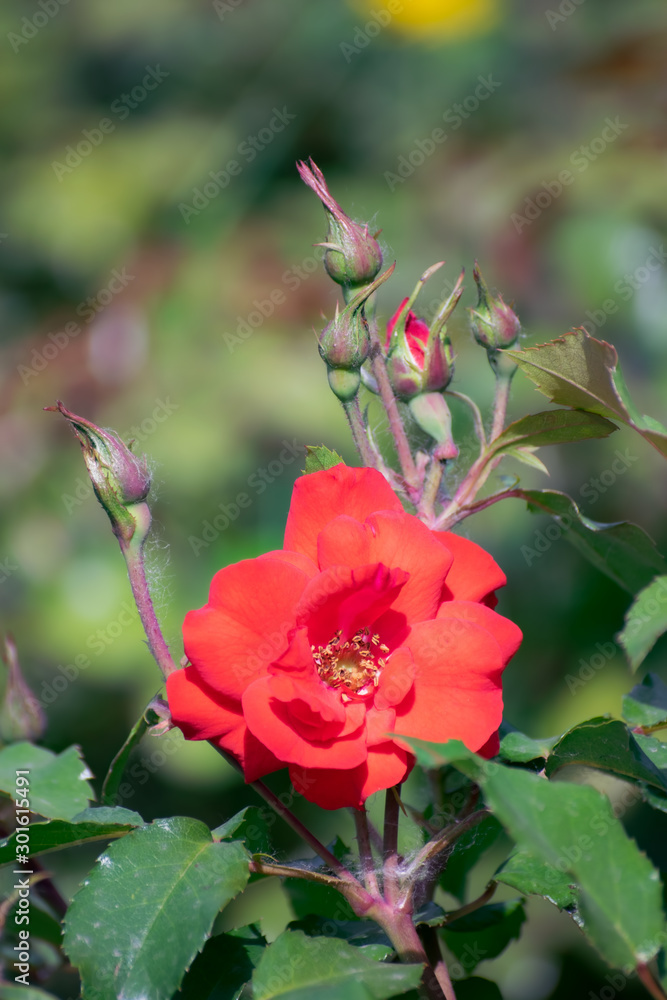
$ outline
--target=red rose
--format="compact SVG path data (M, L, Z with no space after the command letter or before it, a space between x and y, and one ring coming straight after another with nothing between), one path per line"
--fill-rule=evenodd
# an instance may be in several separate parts
M498 749L497 731L502 715L501 673L522 639L518 627L492 610L495 590L507 579L492 558L477 545L449 532L432 532L405 510L378 471L340 466L296 480L283 549L230 566L215 574L207 606L187 614L184 625L185 650L191 665L169 676L167 686L172 717L188 739L207 739L237 757L249 782L287 765L296 791L325 808L359 807L370 794L403 781L415 761L407 745L387 732L434 741L460 739L472 750L491 757Z
M405 318L405 335L412 361L415 367L421 370L424 366L425 350L429 337L429 326L424 320L420 319L410 309ZM389 349L391 341L398 319L408 300L407 296L402 302L388 323L385 348Z

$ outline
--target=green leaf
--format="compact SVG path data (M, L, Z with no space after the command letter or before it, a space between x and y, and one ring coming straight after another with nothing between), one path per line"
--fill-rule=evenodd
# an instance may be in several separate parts
M375 921L355 919L335 919L315 913L309 913L301 918L290 922L288 926L289 930L302 931L310 937L334 937L344 940L357 947L374 946L381 945L388 949L387 954L393 950L385 933Z
M474 977L456 982L456 992L457 1000L502 1000L502 996L496 983L490 981L479 977Z
M546 775L550 778L562 768L569 765L587 766L605 771L623 779L637 783L645 783L667 793L667 778L643 751L636 739L623 722L602 717L598 717L579 724L565 734L556 745L546 762Z
M541 740L533 739L518 731L511 731L502 737L500 744L499 756L506 761L516 763L525 763L542 758L547 758L557 741L559 737L547 738Z
M322 445L320 446L306 446L306 460L304 474L308 474L326 470L340 464L344 464L342 457L335 452Z
M354 920L355 916L354 912L345 899L333 887L297 878L286 878L283 882L283 887L289 899L297 919L307 918L310 914L315 913L330 920L343 921Z
M233 817L211 832L214 840L228 840L233 839L243 841L250 854L270 854L270 842L269 831L261 809L255 806L250 806L244 808Z
M285 931L264 952L252 977L253 1000L271 1000L277 996L285 1000L315 1000L320 996L333 1000L385 1000L417 987L421 978L422 965L388 964L371 960L347 942L334 938L311 938L299 931Z
M456 897L460 902L464 901L468 876L473 868L485 851L494 844L502 830L501 825L495 817L489 815L476 825L469 829L456 840L448 857L446 867L440 878L440 884L444 890Z
M657 550L653 541L640 527L628 522L607 524L596 522L582 515L574 501L563 493L552 491L515 490L514 494L526 500L531 511L551 514L562 529L562 535L594 565L624 589L634 594L649 584L656 574L667 573L667 564ZM522 553L536 559L541 553L523 545Z
M170 1000L187 969L208 936L217 913L246 886L248 878L248 854L239 842L214 843L207 826L193 819L178 817L156 821L131 833L109 847L73 900L65 921L65 949L82 976L82 1000L114 1000L140 997L144 1000Z
M453 764L482 786L488 806L500 820L521 851L525 851L559 870L572 872L574 883L580 886L579 909L585 932L603 957L613 966L628 970L650 960L657 952L664 937L664 922L659 874L616 819L608 799L592 787L565 782L551 782L529 771L484 761L456 740L440 745L409 739L419 762L431 769L435 764Z
M103 783L101 798L102 804L110 806L116 805L120 797L118 793L124 772L133 749L141 740L149 728L159 722L159 715L149 706L144 711L139 719L132 728L122 747L113 759Z
M62 941L62 927L59 919L46 909L43 901L35 892L30 900L29 927L24 924L26 910L20 907L20 899L17 899L7 916L4 932L7 938L12 938L12 945L20 939L19 931L29 929L31 939L46 941L56 948L60 948ZM21 918L20 922L16 923L17 917ZM60 964L58 959L55 964Z
M657 640L667 629L667 575L662 575L657 577L645 588L639 592L625 616L625 626L616 638L625 651L632 670L636 671Z
M601 416L581 410L552 410L529 415L510 424L491 444L491 454L500 454L518 446L540 447L584 440L606 437L618 429L613 423Z
M446 945L467 972L472 972L480 962L494 958L503 952L510 942L520 937L522 926L526 919L522 899L508 902L489 904L447 925L443 930L443 937Z
M618 364L618 356L614 347L589 335L585 329L579 328L551 342L521 351L511 350L505 351L543 394L554 403L588 411L613 420L619 420L636 430L663 455L667 458L667 432L657 421L639 414L630 397Z
M30 858L66 847L104 839L114 839L122 836L135 827L143 825L143 820L139 814L123 808L100 807L87 809L73 817L72 821L54 820L43 823L33 823L26 828L30 838ZM16 835L17 831L0 841L0 864L8 863L16 857Z
M622 715L631 726L651 727L659 725L667 720L667 686L657 675L650 673L639 684L632 688L629 694L623 696L622 705Z
M494 879L513 888L526 895L537 895L545 897L561 909L565 909L576 904L576 893L572 880L568 875L537 859L525 850L513 853L508 860L504 862L495 874Z
M237 1000L244 986L249 980L266 946L265 940L254 924L243 928L210 938L184 977L180 990L174 995L174 1000Z
M4 983L0 983L0 1000L58 1000L53 995L33 986L13 985Z
M25 742L17 742L0 750L0 791L7 793L16 800L17 796L16 781L16 770L28 770L29 788L27 796L32 812L50 818L70 820L78 813L87 807L88 803L94 796L87 779L93 777L82 759L80 749L76 746L71 746L58 755L47 749Z

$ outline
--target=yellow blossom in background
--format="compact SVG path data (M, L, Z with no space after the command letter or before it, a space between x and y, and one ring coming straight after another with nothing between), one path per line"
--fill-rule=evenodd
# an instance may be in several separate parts
M391 14L391 21L386 25L389 29L414 39L456 40L485 33L497 24L501 14L502 0L403 0L399 3L385 3L380 6L372 0L349 0L352 7L368 17L380 8Z

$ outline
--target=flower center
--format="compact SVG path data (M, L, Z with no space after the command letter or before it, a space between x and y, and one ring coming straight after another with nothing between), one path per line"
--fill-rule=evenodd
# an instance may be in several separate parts
M350 700L351 695L364 696L378 685L380 673L386 662L378 653L389 653L388 647L380 642L379 635L371 634L369 628L362 628L349 640L343 640L341 629L336 633L326 646L311 646L314 661L320 678L327 686L337 689L344 688L341 694L342 700Z

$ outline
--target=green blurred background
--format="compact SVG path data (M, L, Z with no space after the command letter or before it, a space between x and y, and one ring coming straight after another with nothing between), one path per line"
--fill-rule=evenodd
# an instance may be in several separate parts
M422 295L426 315L446 295L461 268L479 259L488 281L516 305L530 345L582 324L617 345L631 390L643 409L664 421L667 372L665 236L667 227L666 12L663 0L469 0L408 0L390 5L338 0L187 0L6 2L0 13L2 104L0 111L0 386L0 624L13 630L31 687L49 706L45 744L56 750L79 742L99 785L114 751L160 682L131 608L126 574L104 515L91 495L78 446L62 420L41 410L56 400L131 439L150 457L155 483L151 579L166 635L179 656L182 615L205 602L212 573L225 564L278 546L303 444L324 442L355 462L344 418L327 385L314 334L337 299L311 245L325 236L322 208L297 178L294 160L313 156L348 213L381 227L385 260L398 260L396 274L380 294L380 308L390 315L428 264L448 261ZM629 597L591 568L562 538L545 544L547 521L528 514L516 500L467 521L461 529L493 552L511 581L498 608L522 626L526 642L506 674L506 718L533 736L555 733L596 713L615 712L633 680L619 654L573 692L568 682L620 628ZM621 430L607 440L544 453L552 478L517 466L524 484L567 490L595 520L637 519L667 551L664 465L645 443ZM171 737L167 754L156 738L147 739L133 764L133 794L123 803L149 817L182 813L216 824L253 798L210 748ZM531 901L534 924L497 964L482 964L480 974L497 977L507 1000L584 997L604 986L604 972L564 916ZM488 410L493 381L483 353L471 343L462 307L450 326L458 357L455 386ZM254 885L226 919L229 925L261 917L273 937L291 916L282 888ZM95 854L64 852L51 861L65 893L72 893ZM302 803L297 807L322 835L351 834L347 816L319 814ZM543 408L543 400L519 374L510 412L517 416ZM294 852L294 840L276 824L272 829L274 851ZM645 666L660 672L665 645L658 644ZM626 458L627 473L610 472L618 449ZM457 409L454 424L463 438L470 430ZM239 492L253 498L245 510L234 505ZM464 304L475 303L469 279ZM572 180L557 192L564 169Z

